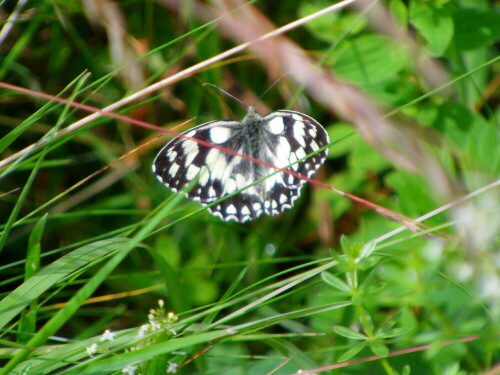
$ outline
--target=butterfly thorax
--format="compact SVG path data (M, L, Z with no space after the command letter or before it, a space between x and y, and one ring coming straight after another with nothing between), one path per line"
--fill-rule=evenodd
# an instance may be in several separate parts
M241 135L244 141L240 143L244 147L240 150L245 154L267 163L272 163L269 152L271 141L266 133L265 122L264 118L252 107L248 107L247 113L241 122L242 126L241 131ZM241 172L248 176L252 176L253 179L259 179L265 176L269 173L269 168L261 164L248 160L242 159L237 168L237 172ZM254 191L264 199L266 194L266 188L265 183L261 183L254 186Z
M246 143L249 148L246 152L252 156L257 157L259 153L259 150L262 145L262 141L265 130L263 126L263 117L255 110L253 106L249 106L247 112L247 113L242 120L242 135L247 142Z

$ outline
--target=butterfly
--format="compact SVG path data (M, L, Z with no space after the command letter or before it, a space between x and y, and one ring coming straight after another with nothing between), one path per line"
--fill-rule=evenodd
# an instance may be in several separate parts
M260 160L271 165L311 177L325 161L329 149L323 150L302 161L294 163L329 144L329 137L322 125L312 118L300 112L285 110L274 111L262 116L252 106L248 106L246 115L241 121L227 120L218 120L205 123L182 133L183 137L177 137L170 141L158 154L153 163L152 170L156 177L173 192L180 192L197 179L195 185L185 194L188 198L205 206L209 205L245 187L266 176L270 177L208 208L211 214L225 221L234 221L242 223L255 219L264 214L272 216L281 214L285 210L293 207L295 200L299 198L304 181L294 175L283 172L275 173L277 169L225 152L220 149L203 145L188 138L202 140Z

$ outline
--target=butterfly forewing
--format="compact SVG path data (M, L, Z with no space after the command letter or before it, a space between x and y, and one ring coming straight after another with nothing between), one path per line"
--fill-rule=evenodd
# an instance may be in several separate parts
M300 195L300 189L305 180L283 172L275 173L276 169L223 151L217 148L209 147L187 138L177 137L169 143L160 151L153 164L153 171L160 181L173 191L178 192L188 186L193 179L199 179L194 187L186 193L187 197L204 205L208 205L245 187L264 177L276 173L263 181L210 207L208 211L226 221L233 220L239 222L245 222L256 218L263 214L277 215L292 207L295 201ZM310 178L324 161L327 154L326 149L301 162L297 161L327 145L329 141L327 133L320 124L308 116L297 112L283 110L272 112L263 117L259 115L250 107L247 116L241 121L214 121L201 125L183 133L186 137L203 140L254 158L280 168L284 168L295 162L289 169Z

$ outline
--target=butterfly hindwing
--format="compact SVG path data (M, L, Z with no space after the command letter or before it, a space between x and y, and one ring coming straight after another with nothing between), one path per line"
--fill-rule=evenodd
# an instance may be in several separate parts
M294 163L329 143L327 133L317 121L301 113L283 110L272 112L262 117L250 107L247 116L241 121L212 121L189 130L171 141L160 152L153 163L153 171L160 181L173 191L178 192L187 187L194 178L199 179L194 187L186 193L187 197L204 205L208 205L241 189L266 176L274 175L210 207L209 211L214 215L226 221L244 222L255 219L263 214L277 215L292 207L298 197L304 181L296 176L282 172L276 173L276 169L199 143L185 137L206 141L241 154L247 155L279 168L284 168L293 163L290 170L310 178L324 161L327 154L326 149L303 161Z

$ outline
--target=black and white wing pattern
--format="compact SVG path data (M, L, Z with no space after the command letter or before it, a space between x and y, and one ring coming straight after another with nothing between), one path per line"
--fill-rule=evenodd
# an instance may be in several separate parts
M225 120L208 122L182 133L187 137L203 140L268 163L281 169L329 144L329 138L324 128L316 121L310 117L298 112L283 110L271 112L264 116L260 115L250 106L247 114L241 122ZM152 169L157 178L172 191L179 192L188 186L192 180L198 178L197 184L185 194L189 199L208 205L249 185L257 180L272 174L276 169L225 152L219 149L203 145L187 138L177 137L167 144L159 153L154 161ZM210 207L209 212L225 221L244 222L255 219L263 214L271 215L279 215L286 209L291 208L298 197L304 181L290 174L280 172L259 183ZM324 162L328 148L307 159L292 165L289 169L310 178Z

